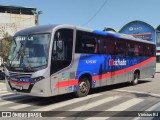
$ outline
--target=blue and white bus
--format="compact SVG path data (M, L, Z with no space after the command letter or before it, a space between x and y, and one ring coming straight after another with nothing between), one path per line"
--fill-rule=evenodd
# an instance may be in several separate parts
M58 95L66 93L74 92L78 97L82 97L88 94L90 89L93 88L109 85L125 82L130 82L134 85L138 84L138 79L149 77L153 77L155 74L155 65L156 61L155 52L155 44L147 41L134 38L134 37L122 34L110 32L105 32L96 30L92 30L76 26L70 25L48 25L44 26L39 26L26 29L20 31L16 33L13 39L10 52L9 59L5 72L6 76L7 90L19 94L24 94L29 95L46 97Z

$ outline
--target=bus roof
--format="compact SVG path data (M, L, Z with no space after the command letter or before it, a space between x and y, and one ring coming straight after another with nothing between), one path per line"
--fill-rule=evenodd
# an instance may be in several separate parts
M56 24L52 25L46 25L36 26L22 30L18 31L15 35L15 36L24 35L32 34L47 33L51 33L52 31L55 27L63 27L61 28L65 27L76 28L78 30L80 30L93 33L99 35L109 36L111 37L120 38L128 40L136 41L141 42L153 44L155 44L155 43L148 41L136 38L130 35L119 33L107 31L93 30L85 28L78 26L73 25L61 24Z
M93 33L97 34L102 35L113 37L118 38L129 40L140 42L148 43L151 44L155 44L155 43L145 40L137 38L133 37L135 36L119 33L118 33L111 31L104 31L106 32L98 30L94 30Z
M40 26L36 26L28 28L18 31L15 35L15 36L22 35L34 34L43 33L48 33L52 32L53 28L59 25L42 25Z

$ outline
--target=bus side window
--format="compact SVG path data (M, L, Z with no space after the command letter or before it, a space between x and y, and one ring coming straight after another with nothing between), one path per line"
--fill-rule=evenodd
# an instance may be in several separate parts
M118 55L125 55L125 50L126 46L125 42L122 41L124 40L118 40L116 41L115 50L115 54Z
M127 40L126 43L126 48L125 55L128 56L129 54L129 49L128 51L129 44Z
M96 37L97 36L93 34L88 32L78 31L77 30L76 41L76 47L75 52L78 53L86 53L91 54L98 53L98 41Z
M105 48L106 53L105 51L105 53L111 55L113 55L114 54L115 44L114 38L109 37L108 36L104 46Z
M98 45L97 43L98 47L98 52L96 53L103 54L104 54L105 50L104 46L105 44L105 39L102 38L104 37L99 37L98 40Z
M139 51L140 51L139 55L141 56L145 56L146 54L145 47L146 46L141 43L139 47Z
M51 66L51 74L52 74L70 65L70 64L72 60L72 56L73 40L73 30L71 29L60 29L56 31L54 38L52 49Z
M153 44L151 47L151 56L153 57L157 56L155 54L155 46Z
M143 51L141 43L139 46L139 56L142 56L143 55Z
M129 43L128 46L128 52L129 56L134 56L135 55L135 51L134 44L133 43Z
M134 46L134 54L135 56L139 56L139 47L136 43Z
M52 50L52 54L55 59L60 60L66 59L65 58L64 54L65 56L64 51L64 39L62 35L62 32L61 31L57 31L55 34L54 41L53 49Z
M146 50L147 48L147 56L153 56L152 51L153 51L151 47L151 45L147 45Z

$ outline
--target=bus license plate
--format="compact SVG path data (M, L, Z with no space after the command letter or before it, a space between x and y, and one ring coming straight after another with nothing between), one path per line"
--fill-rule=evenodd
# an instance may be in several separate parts
M15 85L15 88L21 90L24 88L20 85Z

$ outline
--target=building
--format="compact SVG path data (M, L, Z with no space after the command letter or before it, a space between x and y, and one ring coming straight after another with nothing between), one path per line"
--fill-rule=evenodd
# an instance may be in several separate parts
M160 62L160 25L159 25L156 30L156 37L157 35L156 39L157 53L156 52L157 60L158 61Z
M38 23L38 16L35 14L36 8L24 7L20 6L16 6L0 5L0 67L3 62L3 60L6 60L9 53L9 41L7 39L11 36L12 36L18 31L22 29L34 26Z
M37 22L36 20L36 16L35 16L33 11L36 11L36 8L23 7L19 6L14 6L0 5L0 39L2 39L3 38L5 33L10 34L8 35L13 36L15 33L16 32L22 29L30 27L35 26Z
M156 44L156 50L157 50L156 52L157 62L160 62L160 26L156 29L149 24L145 22L136 20L137 21L133 21L128 23L121 28L119 32L122 33L131 35L137 38L139 38L145 40L150 41Z

